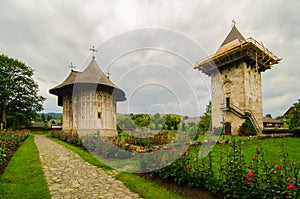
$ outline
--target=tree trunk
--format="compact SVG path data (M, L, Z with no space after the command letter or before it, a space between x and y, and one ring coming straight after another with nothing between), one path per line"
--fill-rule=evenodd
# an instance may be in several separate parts
M4 129L6 129L6 101L4 100L2 108L2 121L4 124Z

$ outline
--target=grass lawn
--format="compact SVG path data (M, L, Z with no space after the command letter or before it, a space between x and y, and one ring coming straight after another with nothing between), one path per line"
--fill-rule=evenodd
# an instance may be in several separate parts
M296 161L300 159L299 147L300 145L300 139L298 138L287 137L285 138L271 138L260 140L252 140L250 141L244 140L242 146L245 157L247 162L251 162L251 158L255 155L256 149L261 150L266 153L265 156L266 160L269 161L276 160L280 159L281 150L281 146L283 143L285 153L287 153L288 154L287 159ZM224 151L225 153L226 149L230 146L222 144L217 144L213 149L213 154L217 156L218 156L220 150Z
M38 150L34 142L34 136L30 135L25 141L14 155L2 176L0 180L0 198L8 198L12 199L29 198L33 199L38 198L45 199L50 198L50 194L48 188L47 183L45 179L40 160Z

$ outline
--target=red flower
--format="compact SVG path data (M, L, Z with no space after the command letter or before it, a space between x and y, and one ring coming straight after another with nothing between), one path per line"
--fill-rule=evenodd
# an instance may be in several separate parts
M245 183L249 183L252 179L253 178L247 177L246 176Z
M253 176L254 174L254 172L248 172L247 174L247 178L248 176L249 178Z
M288 183L291 184L292 182L291 178L290 180L289 178Z
M187 167L190 171L192 168L192 166L190 165Z
M165 159L166 162L169 160L167 156Z
M268 162L264 162L264 165L268 165Z
M12 147L14 144L13 140L10 144Z
M290 189L294 189L296 187L292 184L289 184L287 188Z
M275 168L277 168L277 170L281 170L281 166L279 165Z
M260 148L256 148L256 151L260 150L258 149Z
M256 160L254 159L256 158L252 157L252 161Z
M289 199L289 196L285 196L285 199Z
M187 151L190 151L190 148L188 146Z

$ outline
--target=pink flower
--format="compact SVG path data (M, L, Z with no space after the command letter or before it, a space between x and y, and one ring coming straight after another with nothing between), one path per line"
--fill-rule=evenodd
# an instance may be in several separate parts
M248 176L249 178L253 176L254 174L254 172L248 172L247 174L247 178Z
M289 184L287 188L290 189L294 189L296 187L292 184Z
M291 184L292 182L291 178L290 180L289 178L288 183Z
M169 160L167 156L165 159L166 162Z
M245 182L245 183L249 183L252 179L251 177L246 177Z
M275 168L277 168L277 170L281 170L281 166L279 165Z

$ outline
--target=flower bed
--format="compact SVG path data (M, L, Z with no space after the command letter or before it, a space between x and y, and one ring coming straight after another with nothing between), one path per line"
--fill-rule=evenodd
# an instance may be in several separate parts
M19 130L15 131L0 131L0 167L6 163L10 156L16 149L20 144L22 142L28 137L29 133L29 131L25 130Z
M299 162L288 159L283 145L281 145L281 152L271 160L265 159L266 152L261 145L251 152L252 156L249 160L245 156L244 142L252 143L255 140L237 140L233 139L219 146L220 151L216 152L209 152L207 156L200 158L198 155L201 145L209 144L209 142L202 142L200 146L189 146L187 141L190 141L188 135L167 131L162 132L150 137L144 138L123 133L115 137L101 137L96 135L92 135L79 138L78 134L62 133L53 136L61 139L84 147L94 154L99 155L105 158L121 158L128 159L134 156L139 156L139 165L143 171L159 168L161 168L151 173L167 181L174 181L180 185L184 184L193 187L204 188L215 193L219 192L223 193L226 198L296 198L300 197L299 192L300 183L298 178L300 170L300 166Z

